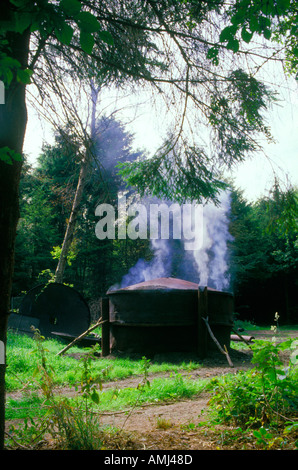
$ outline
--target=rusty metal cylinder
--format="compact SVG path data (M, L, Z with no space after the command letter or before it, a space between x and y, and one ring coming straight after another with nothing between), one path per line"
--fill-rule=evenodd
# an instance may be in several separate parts
M199 284L172 278L159 278L121 289L108 291L109 302L110 344L110 349L130 353L141 353L145 355L153 355L157 353L174 352L197 352L203 350L199 344L204 336L203 328L205 328L199 317ZM215 330L220 342L224 342L228 348L230 343L230 335L232 324L233 298L231 294L220 292L207 288L207 310L204 314L208 315L208 320ZM207 350L213 348L209 346L209 340L207 340Z

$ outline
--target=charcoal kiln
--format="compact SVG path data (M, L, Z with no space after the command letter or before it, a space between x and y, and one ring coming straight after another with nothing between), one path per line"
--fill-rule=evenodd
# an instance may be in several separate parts
M231 330L233 322L233 294L216 290L206 287L202 287L195 283L174 278L159 278L116 290L107 291L109 310L110 350L124 351L130 353L139 353L150 355L157 353L182 352L193 352L203 357L213 350L216 346L207 331L204 319L207 319L213 334L222 346L229 348Z
M57 283L50 283L50 284L37 286L30 290L24 297L21 302L18 314L10 314L8 326L13 329L21 333L32 334L31 326L38 328L43 336L48 337L57 337L57 333L70 335L75 337L86 331L89 327L90 323L90 313L89 306L79 292L72 288L63 284Z

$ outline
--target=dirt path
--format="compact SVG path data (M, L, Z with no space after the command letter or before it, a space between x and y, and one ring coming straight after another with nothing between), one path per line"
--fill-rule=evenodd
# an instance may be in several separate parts
M122 449L187 450L209 450L238 448L230 445L226 448L222 441L220 431L211 431L210 428L198 427L198 423L202 423L207 419L204 413L208 408L209 394L205 392L193 399L155 405L145 405L121 412L102 413L100 417L100 423L104 426L116 428L120 430L115 440L115 435L111 435L110 440L108 432L106 446L110 449ZM216 351L208 358L201 362L202 366L190 372L184 371L180 374L194 379L214 377L229 373L236 373L240 370L247 370L252 367L251 361L252 353L249 349L240 351L232 350L230 354L234 367L229 367L225 356ZM140 383L143 377L135 377L103 384L103 389L135 387ZM271 337L273 333L266 331L244 332L258 339ZM166 377L171 374L150 374L149 368L149 382L158 377ZM283 333L282 341L288 337L297 337L297 331ZM68 389L68 395L78 393ZM64 394L67 389L60 389L59 393Z
M116 428L121 430L116 440L113 434L107 443L108 449L115 445L117 449L121 448L130 449L181 450L214 450L219 448L218 436L205 429L196 426L206 420L205 412L208 408L209 394L205 392L192 399L154 405L137 406L136 408L119 412L101 413L99 422L104 426ZM229 367L226 358L222 354L215 352L212 357L203 361L201 367L190 372L182 371L181 375L195 380L199 378L210 378L251 368L251 351L242 352L232 351L231 356L234 367ZM135 387L141 382L142 377L135 377L103 384L103 389ZM155 374L149 374L149 382L158 377L168 377L171 373Z
M237 449L241 444L235 443L234 448L230 442L227 448L222 441L219 426L216 432L196 425L204 422L206 418L205 412L208 408L209 394L205 393L193 399L155 405L138 407L129 414L121 413L110 413L101 415L101 423L105 425L111 425L126 431L134 444L143 449L168 450L215 450L229 448ZM233 349L230 354L234 367L229 367L226 359L222 354L215 352L212 357L202 362L202 367L186 374L187 376L191 375L194 379L213 377L229 373L236 373L240 370L247 370L252 367L251 361L252 352L248 350L239 352ZM273 336L273 332L263 331L253 331L244 333L257 339L267 339ZM117 382L117 387L132 387L137 385L139 379L135 378ZM282 341L290 337L297 337L297 331L287 331L280 337ZM105 384L105 387L116 386L112 384ZM157 375L149 376L150 381Z

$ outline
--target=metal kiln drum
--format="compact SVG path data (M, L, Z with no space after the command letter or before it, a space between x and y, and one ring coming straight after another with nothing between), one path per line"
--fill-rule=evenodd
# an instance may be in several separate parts
M193 327L195 321L196 301L193 291L187 291L164 289L153 290L142 290L115 292L110 295L110 322L112 338L112 349L123 351L149 353L173 351L189 351L193 349L195 344L195 338Z
M19 314L14 316L13 323L9 326L18 328L20 320L25 327L23 331L29 334L32 333L29 325L34 324L31 320L35 320L37 326L45 337L53 337L52 331L78 336L89 328L90 322L90 313L88 305L80 293L74 289L62 284L56 283L51 283L46 286L42 285L38 286L30 290L23 299L20 307ZM29 319L25 323L26 318Z
M110 302L110 310L109 314L111 341L110 346L112 350L124 351L130 353L135 352L150 355L163 352L196 352L198 348L198 303L198 294L199 288L198 284L171 278L162 278L142 283L123 289L107 292ZM209 321L215 330L220 342L224 341L228 348L230 343L231 318L232 312L232 295L208 289L208 313Z

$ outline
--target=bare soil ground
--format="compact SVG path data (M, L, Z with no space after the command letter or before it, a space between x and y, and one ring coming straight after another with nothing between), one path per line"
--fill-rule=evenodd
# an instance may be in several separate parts
M192 399L154 405L141 406L134 409L121 412L101 414L100 421L103 426L110 426L119 430L116 434L107 432L105 436L105 448L111 450L117 449L134 450L195 450L242 449L241 440L225 440L225 426L206 427L203 423L207 421L206 415L208 408L209 394L205 393ZM230 367L225 356L218 351L201 362L201 367L190 372L184 372L181 374L195 379L213 377L229 373L236 373L240 370L247 370L252 367L251 360L253 353L249 350L238 351L231 349L230 356L234 366ZM116 388L136 387L142 378L136 377L117 381ZM245 332L245 335L251 335L258 339L268 338L273 335L270 331L257 331ZM281 340L291 337L297 337L297 331L286 330L282 334ZM158 376L165 377L170 374L150 374L149 368L149 381ZM104 388L115 387L115 382L102 384ZM55 443L47 442L45 448L53 448ZM253 449L253 445L246 444L246 450ZM169 356L165 356L164 360L170 360ZM180 360L176 355L172 360ZM163 356L157 359L162 360Z

